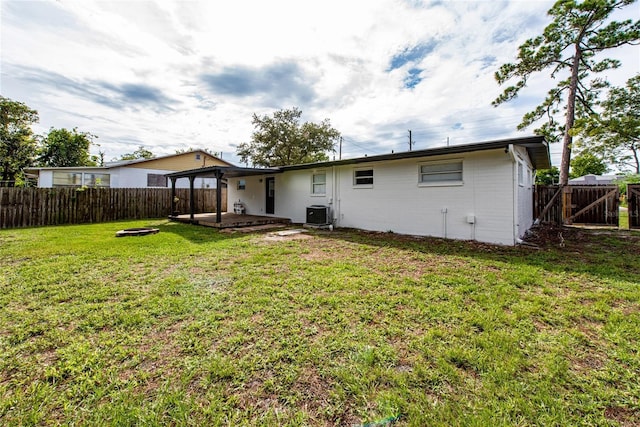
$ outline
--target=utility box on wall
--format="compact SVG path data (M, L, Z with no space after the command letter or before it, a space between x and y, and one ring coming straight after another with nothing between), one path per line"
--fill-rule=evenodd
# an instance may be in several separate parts
M313 205L306 208L306 223L316 225L326 225L331 223L330 218L330 207L322 205Z

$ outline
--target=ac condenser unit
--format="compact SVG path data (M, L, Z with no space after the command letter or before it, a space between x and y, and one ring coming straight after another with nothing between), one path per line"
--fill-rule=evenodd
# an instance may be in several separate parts
M325 225L330 224L330 210L329 206L317 205L313 205L306 208L306 223L316 225Z

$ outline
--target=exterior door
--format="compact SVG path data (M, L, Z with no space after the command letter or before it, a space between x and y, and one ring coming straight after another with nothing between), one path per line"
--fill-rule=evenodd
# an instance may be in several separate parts
M268 214L275 214L275 177L271 177L266 179L266 205L265 212Z

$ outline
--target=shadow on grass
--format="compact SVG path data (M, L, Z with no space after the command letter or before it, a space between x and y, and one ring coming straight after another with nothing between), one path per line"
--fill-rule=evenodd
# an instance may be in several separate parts
M499 263L506 263L533 266L552 272L562 272L586 274L617 280L624 280L640 283L640 234L623 231L605 232L594 230L573 231L564 229L562 242L545 244L538 248L501 246L469 241L448 240L439 238L409 236L390 233L340 229L332 232L321 232L323 237L345 240L350 242L437 255L449 255Z

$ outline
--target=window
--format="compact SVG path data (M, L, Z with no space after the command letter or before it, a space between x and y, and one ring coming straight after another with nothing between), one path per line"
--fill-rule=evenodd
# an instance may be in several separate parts
M167 187L167 178L165 175L157 174L147 174L147 187Z
M197 160L201 160L201 154L197 153L199 154L195 154L195 159Z
M244 179L238 179L237 184L237 190L245 190L246 188L246 180Z
M110 187L110 175L101 173L92 173L53 171L53 187L78 187L82 186L93 187Z
M82 173L67 172L57 171L53 171L53 187L78 186L82 186Z
M523 163L519 161L518 164L518 168L517 172L518 176L518 183L520 186L524 186L524 168Z
M110 174L94 173L83 173L83 185L90 187L110 187Z
M316 173L312 174L312 195L322 195L326 194L326 172Z
M457 161L437 162L433 162L420 165L419 172L419 184L443 184L462 183L463 177L463 164L462 160L455 160Z
M354 179L353 184L356 186L372 186L374 181L373 180L373 169L360 169L358 170L354 170Z

